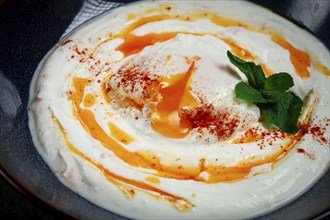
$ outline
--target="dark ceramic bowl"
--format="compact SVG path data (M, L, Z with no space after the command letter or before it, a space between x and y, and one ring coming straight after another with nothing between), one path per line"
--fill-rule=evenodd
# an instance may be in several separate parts
M50 1L37 0L31 1L27 0L21 1L16 0L8 1L0 0L0 140L0 162L1 174L17 188L40 200L68 216L87 219L126 219L96 206L74 193L59 182L38 154L32 142L28 127L27 106L29 86L33 74L42 57L53 47L60 38L82 6L83 2L75 0ZM328 26L330 19L330 1L326 0L250 0L264 6L308 29L330 49L330 30ZM291 203L269 214L260 217L257 219L296 219L325 218L329 217L330 203L328 196L330 192L330 172L328 171L311 189ZM121 3L127 3L127 1L113 1ZM93 0L97 3L102 0Z

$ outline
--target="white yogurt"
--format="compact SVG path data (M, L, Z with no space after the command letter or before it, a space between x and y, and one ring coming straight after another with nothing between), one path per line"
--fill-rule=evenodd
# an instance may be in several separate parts
M40 64L31 83L30 98L29 125L37 150L63 184L92 202L115 213L131 218L226 219L247 218L269 212L289 202L313 185L329 166L329 89L329 78L319 71L314 61L321 63L328 69L329 52L323 45L307 32L265 9L247 2L233 1L173 2L155 1L138 3L115 9L92 20L79 28L49 52ZM126 98L143 105L141 109L120 103L108 102L103 93L103 83L110 77L119 73L126 63L141 64L138 71L152 73L157 79L187 71L195 58L195 70L191 79L191 91L200 105L202 99L214 107L214 111L226 111L233 115L239 115L240 121L232 134L224 139L219 139L214 134L194 129L185 137L177 139L167 137L152 129L148 111L148 103L143 96L143 80L133 90L124 86L118 86L114 94L119 96L119 101ZM233 90L236 84L242 80L237 69L230 63L226 55L227 50L234 49L222 39L229 39L253 54L257 63L263 64L274 72L290 72L296 85L291 90L304 99L312 88L321 96L314 110L309 127L317 126L325 129L321 136L310 131L280 160L275 159L265 163L268 157L282 150L293 137L288 136L278 137L273 128L267 128L258 120L260 115L258 108L235 98ZM139 51L127 56L117 48L125 42L121 34L124 28L143 18L148 21L128 32L138 38L149 34L178 33L169 39L145 46ZM288 50L273 41L270 33L276 33L294 47L308 54L312 62L308 70L311 76L304 80L296 73ZM134 160L141 162L134 153L153 155L167 173L168 166L201 169L196 176L187 178L169 172L165 175L158 169L134 164ZM251 161L260 161L259 165L253 166L245 176L228 181L213 179L210 166L229 168L243 166ZM210 15L203 14L210 13L225 18L237 20L254 27L268 27L263 32L233 25L226 27L216 24ZM83 101L75 104L78 93L74 83L77 78L90 80L83 92ZM108 138L134 156L131 161L116 151L107 148ZM109 127L109 123L119 128L132 139L122 144ZM83 115L79 111L91 112L100 132L94 134ZM243 143L237 142L250 129L256 129L261 138ZM119 75L117 80L107 81L114 89L121 80ZM95 97L86 104L88 93ZM188 16L189 19L176 18L175 15ZM144 18L159 15L158 19Z

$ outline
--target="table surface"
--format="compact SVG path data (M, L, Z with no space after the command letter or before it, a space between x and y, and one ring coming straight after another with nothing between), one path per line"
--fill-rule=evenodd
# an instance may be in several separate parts
M46 52L54 45L71 22L81 6L82 1L76 0L62 0L62 1L50 0L46 1L42 0L0 0L0 67L4 71L8 69L13 72L20 71L25 67L24 71L34 71L38 63ZM70 219L70 218L52 208L33 198L22 193L10 184L0 175L0 219L60 219ZM329 30L328 33L318 35L325 44L329 46ZM271 0L255 0L255 2L262 3L269 3ZM280 3L285 1L273 1L278 2L277 10L281 10L282 5ZM318 219L330 219L329 213ZM33 50L33 46L43 44L40 48ZM38 33L38 36L32 36L31 33ZM28 63L32 63L35 65L23 65ZM327 189L324 193L330 193ZM18 64L20 62L24 63Z

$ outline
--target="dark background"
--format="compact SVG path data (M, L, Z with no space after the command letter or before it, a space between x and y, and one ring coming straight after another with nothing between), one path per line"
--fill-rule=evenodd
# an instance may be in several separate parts
M79 10L83 1L74 0L0 0L0 68L11 81L15 83L23 101L22 105L24 109L27 103L29 87L25 80L29 81L39 62L46 53L49 50L54 46ZM32 197L28 192L19 191L10 184L0 174L0 219L70 219L68 217ZM313 33L329 48L330 43L329 12L323 26ZM267 6L271 5L273 10L279 13L284 13L287 5L285 0L253 0L253 2ZM322 219L330 219L328 214ZM321 210L322 214L328 210ZM327 189L324 193L330 193ZM309 0L299 0L302 1L311 1ZM15 185L20 183L11 183ZM127 1L118 1L121 2L129 2ZM2 163L0 167L2 170Z
M54 0L0 0L0 68L12 82L18 82L17 88L20 94L26 94L21 100L27 100L29 87L21 77L31 77L38 64L47 51L53 47L61 36L81 7L83 1L75 0L62 0L58 1ZM37 200L26 192L18 190L11 185L0 175L0 219L50 219L70 219L61 213ZM23 103L24 107L27 103Z

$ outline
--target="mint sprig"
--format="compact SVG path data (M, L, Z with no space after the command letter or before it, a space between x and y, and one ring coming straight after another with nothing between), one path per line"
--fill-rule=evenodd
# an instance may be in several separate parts
M295 133L299 131L298 120L302 110L303 105L303 101L293 93L286 90L294 86L293 78L288 73L284 72L273 74L267 78L266 78L261 66L254 63L245 61L234 55L229 51L227 51L227 55L231 63L237 67L242 73L244 73L248 80L248 84L244 82L239 82L235 87L235 94L237 98L256 104L259 108L262 116L283 131L289 133Z

